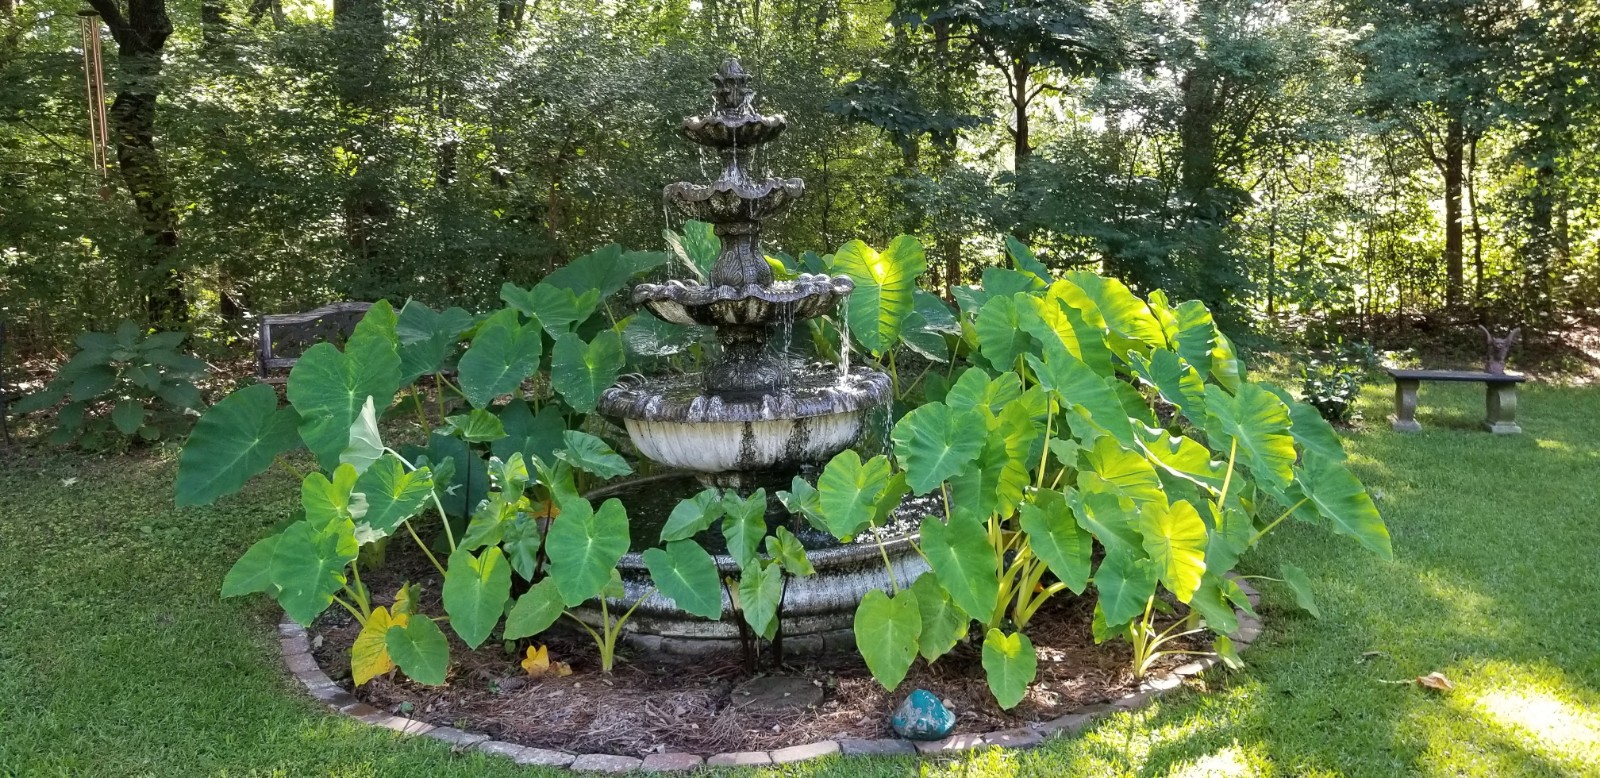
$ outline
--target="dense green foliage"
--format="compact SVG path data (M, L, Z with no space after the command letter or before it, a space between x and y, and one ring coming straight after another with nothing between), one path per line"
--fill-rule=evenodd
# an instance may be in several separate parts
M857 240L813 261L868 290L812 327L831 350L855 351L888 370L901 400L892 432L893 456L844 451L828 463L814 484L798 476L779 497L791 512L845 541L885 523L907 494L939 494L943 515L922 517L916 551L931 565L936 584L891 580L892 592L866 592L856 616L856 642L873 675L892 689L919 655L932 663L979 624L990 687L1005 707L1017 705L1034 677L1036 652L1023 631L1049 596L1096 587L1095 637L1125 636L1135 645L1135 673L1141 675L1175 638L1208 629L1217 634L1213 651L1237 663L1228 639L1247 600L1228 574L1239 558L1290 516L1347 535L1378 555L1391 556L1389 535L1372 501L1345 465L1341 443L1319 413L1277 389L1249 381L1233 347L1198 300L1174 306L1158 291L1142 301L1120 282L1080 270L1056 276L1020 241L1007 240L1012 267L990 267L981 286L962 287L956 312L935 298L918 310L915 284L926 268L920 243L902 235L881 252ZM601 390L615 382L628 360L619 334L633 326L602 311L602 299L666 257L611 247L578 259L529 290L504 284L505 308L482 316L439 314L411 300L399 312L382 300L365 315L342 350L326 342L309 349L290 373L284 410L258 385L238 391L205 414L185 450L177 487L179 504L203 504L238 488L302 442L321 468L304 476L297 520L252 546L222 583L224 597L264 592L304 625L336 603L364 626L352 660L363 680L395 669L424 684L444 683L449 661L448 643L406 584L385 607L360 580L359 552L405 530L440 574L445 621L470 649L490 640L505 614L504 640L534 637L566 614L592 634L607 673L627 618L656 590L701 618L722 619L726 595L747 647L755 637L779 647L786 577L815 575L805 549L788 527L768 525L766 492L708 491L680 502L644 557L653 587L628 593L617 567L632 541L627 507L614 497L595 508L579 481L629 476L635 468L604 439L581 429ZM895 355L908 335L936 344L946 371L902 378ZM414 411L420 448L384 444L378 415L408 422ZM696 537L719 530L739 574L724 578ZM1156 617L1184 607L1185 620L1158 630ZM1316 607L1303 576L1286 576L1311 609ZM569 277L589 278L582 297L560 286ZM949 332L926 325L929 319L957 323ZM599 618L573 611L594 600Z
M79 350L64 364L44 388L16 403L10 410L20 415L59 406L56 416L56 429L50 440L56 443L76 442L88 449L102 449L133 441L154 441L187 427L186 411L198 411L203 399L194 382L207 373L207 364L180 350L188 335L180 330L148 334L132 321L123 321L113 333L84 332L75 340Z
M1530 385L1523 389L1525 436L1487 436L1480 431L1482 388L1443 384L1422 394L1423 435L1363 434L1347 438L1352 469L1377 492L1394 539L1395 562L1352 551L1347 540L1292 521L1268 536L1239 570L1276 576L1282 559L1300 565L1322 594L1322 621L1300 614L1287 587L1262 585L1265 635L1246 652L1244 671L1207 673L1205 692L1168 695L1147 709L1107 717L1082 732L1023 751L975 751L919 763L934 775L1167 775L1220 770L1262 775L1570 777L1599 764L1600 668L1590 639L1600 626L1590 595L1600 584L1595 567L1574 563L1593 535L1600 428L1600 395L1589 388ZM0 771L24 775L169 773L177 763L193 773L358 776L559 776L423 738L407 738L326 712L284 673L275 628L282 611L264 598L220 600L216 583L242 552L299 503L299 480L277 470L239 495L208 506L172 510L169 487L175 468L157 452L87 459L66 451L11 455L0 473L0 562L6 573L0 708L39 713L0 721ZM887 778L918 774L917 758L852 758L808 764L809 775ZM1395 682L1438 670L1455 682L1456 692L1443 697ZM1372 383L1360 398L1363 415L1377 419L1393 404L1391 387ZM593 670L593 657L571 657L579 674ZM1538 489L1506 489L1507 483L1540 483ZM194 543L199 530L215 542Z
M761 108L786 113L793 125L762 166L807 179L809 194L769 230L770 245L797 257L860 236L876 246L903 232L921 239L938 288L979 280L1002 232L1026 238L1053 269L1097 269L1136 290L1203 300L1225 320L1428 313L1453 303L1536 324L1600 300L1600 170L1595 161L1600 14L1590 0L1468 2L1464 0L1190 0L1161 4L979 0L580 3L384 0L340 2L95 0L110 23L105 64L114 140L109 178L90 169L75 2L0 0L0 308L26 346L125 318L189 318L204 338L228 334L242 314L304 310L332 299L417 299L435 306L483 307L505 279L526 286L593 244L660 245L662 184L705 176L675 126L704 105L704 76L730 52L757 74Z

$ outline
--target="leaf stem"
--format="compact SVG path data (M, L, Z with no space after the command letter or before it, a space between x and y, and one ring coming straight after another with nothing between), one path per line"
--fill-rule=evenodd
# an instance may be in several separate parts
M1224 506L1231 485L1231 481L1235 467L1235 461L1237 446L1237 438L1232 438L1228 462L1228 467L1217 503L1220 509Z
M429 550L427 546L417 534L409 521L403 522L410 535L430 561L443 577L446 573L445 569L439 562L433 553Z
M281 454L275 458L275 462L282 467L290 472L297 479L304 480L304 474L300 471L288 463Z
M346 609L364 628L366 624L366 619L356 608L346 601L336 595L331 595L333 601Z
M1287 510L1261 530L1256 533L1247 543L1247 547L1255 545L1267 532L1274 528L1301 506L1305 504L1309 498L1302 498Z

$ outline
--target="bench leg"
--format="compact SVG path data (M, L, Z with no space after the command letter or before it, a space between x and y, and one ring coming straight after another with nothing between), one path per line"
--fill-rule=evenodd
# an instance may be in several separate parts
M1515 420L1517 402L1515 383L1486 384L1486 414L1485 429L1496 434L1517 434L1523 432Z
M1417 401L1417 393L1420 382L1416 380L1397 379L1395 387L1395 414L1391 419L1392 429L1397 432L1421 432L1421 426L1415 419L1415 413Z

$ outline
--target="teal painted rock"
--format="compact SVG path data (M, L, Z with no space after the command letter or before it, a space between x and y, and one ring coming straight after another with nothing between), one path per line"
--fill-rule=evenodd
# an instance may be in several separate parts
M893 714L891 724L895 732L903 738L926 741L939 740L949 735L956 723L956 716L940 700L937 696L925 690L917 689L912 692Z

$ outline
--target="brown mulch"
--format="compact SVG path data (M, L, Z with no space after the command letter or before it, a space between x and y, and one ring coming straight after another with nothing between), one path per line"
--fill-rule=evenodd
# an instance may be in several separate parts
M919 659L895 692L881 688L854 652L815 657L788 657L781 670L774 670L764 655L757 674L746 673L739 652L694 658L657 655L619 645L618 665L609 676L600 673L597 648L585 632L554 629L541 636L552 660L571 664L571 676L530 679L518 665L528 641L506 644L492 640L471 652L452 635L452 665L446 685L428 688L397 674L376 678L353 692L361 700L387 711L483 733L503 741L581 753L645 754L683 751L699 753L773 749L827 739L892 737L889 716L913 689L924 688L939 696L957 715L956 733L988 732L1051 719L1084 706L1120 697L1137 686L1130 672L1131 650L1123 639L1095 645L1090 628L1095 600L1066 594L1050 600L1027 629L1039 655L1039 676L1022 702L1009 712L999 709L987 687L981 663L981 636L978 631L931 666ZM823 702L815 708L769 712L737 707L732 702L734 688L762 673L805 677L823 690ZM343 610L331 609L311 630L315 656L332 678L349 687L349 649L360 628ZM437 580L427 580L410 560L393 559L367 582L375 592L394 592L402 567L423 583L422 610L440 613ZM1164 670L1187 660L1171 656L1159 666Z

